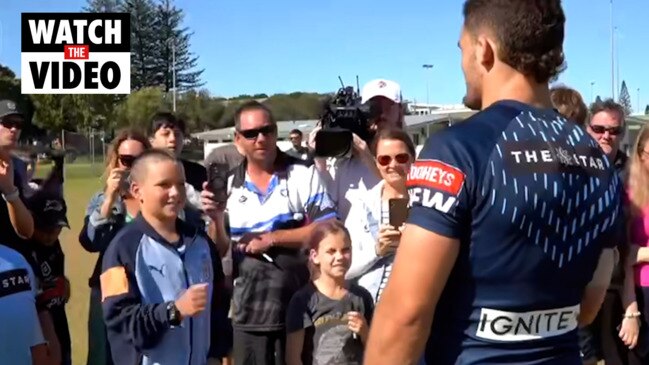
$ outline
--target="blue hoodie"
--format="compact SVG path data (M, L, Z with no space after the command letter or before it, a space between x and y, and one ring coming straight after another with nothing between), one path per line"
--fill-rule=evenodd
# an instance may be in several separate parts
M177 225L181 240L173 246L157 233L140 214L131 224L121 229L110 244L103 258L101 281L103 311L113 358L115 364L205 365L208 358L222 358L231 351L231 328L227 320L227 306L221 262L213 244L204 233L178 219ZM179 327L172 327L169 322L167 303L175 301L190 285L209 282L208 294L210 301L206 310L192 318L185 318Z

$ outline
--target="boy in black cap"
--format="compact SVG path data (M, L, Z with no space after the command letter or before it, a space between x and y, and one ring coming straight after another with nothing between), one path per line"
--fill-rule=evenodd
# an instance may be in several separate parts
M66 204L64 200L57 192L50 190L40 190L27 201L27 205L32 213L35 225L34 233L31 239L27 240L19 247L13 247L23 254L32 267L38 282L39 293L36 299L39 312L46 311L51 315L54 332L51 336L56 335L55 342L59 340L62 365L71 365L71 341L65 308L70 296L70 285L64 271L64 255L59 240L59 236L63 228L69 228ZM52 339L48 338L46 325L43 325L46 339L52 344Z

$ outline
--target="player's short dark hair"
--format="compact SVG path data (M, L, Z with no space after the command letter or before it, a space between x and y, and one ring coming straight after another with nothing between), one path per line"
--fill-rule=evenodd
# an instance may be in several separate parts
M590 112L591 118L596 114L603 111L614 112L618 113L620 120L621 126L624 126L626 113L624 107L610 98L601 101L592 103L590 107Z
M567 119L584 127L588 116L588 109L582 98L581 94L574 89L564 86L558 86L552 88L550 92L551 99L554 106L559 112L562 115Z
M233 117L234 121L235 129L240 131L240 119L241 115L245 112L256 110L261 110L265 112L268 116L269 120L271 124L276 124L274 117L270 108L265 105L264 104L254 100L252 100L244 103L239 106L236 110Z
M301 130L297 129L292 129L289 134L289 135L292 134L296 134L300 136L304 135L303 134Z
M538 83L547 82L557 77L565 68L565 56L563 50L563 45L566 19L561 4L561 0L466 0L463 10L465 28L470 32L486 29L492 33L498 43L498 53L499 59L526 76L533 77Z
M158 112L153 116L152 121L150 127L150 135L154 135L159 129L165 127L179 130L184 134L186 134L186 125L185 121L181 118L176 117L173 113L167 112Z

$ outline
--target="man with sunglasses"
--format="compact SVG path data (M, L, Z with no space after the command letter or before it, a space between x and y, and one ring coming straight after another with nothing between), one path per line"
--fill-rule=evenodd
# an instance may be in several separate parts
M18 243L23 239L28 239L33 235L34 225L31 214L22 201L23 191L23 182L17 166L24 166L24 163L12 155L12 151L16 148L24 122L24 116L16 107L16 103L9 100L1 100L0 105L0 195L2 199L0 203L0 244L14 245Z
M625 131L625 112L623 107L611 99L608 99L601 102L597 102L591 105L590 110L591 118L587 128L588 133L596 140L608 158L614 165L621 178L623 178L622 173L624 172L627 159L626 154L619 149L620 143L624 137Z
M270 110L262 104L254 101L243 104L235 113L235 142L240 152L245 156L245 160L228 175L228 197L226 202L215 202L215 194L206 187L202 194L204 210L217 225L217 242L230 242L224 227L224 213L227 205L235 268L233 315L234 339L233 357L236 365L266 364L271 365L284 364L285 330L285 319L288 302L293 294L308 282L309 274L303 250L314 226L312 223L336 218L334 207L314 166L307 167L305 162L289 156L277 148L277 125Z
M624 318L625 311L633 314L638 311L633 287L626 295L622 294L624 284L623 259L620 259L615 267L607 293L599 313L593 325L582 328L579 332L582 357L584 365L596 364L599 358L613 363L622 362L626 363L628 349L617 336L621 317L628 321L636 321L638 318ZM587 131L597 142L612 163L621 181L626 182L626 164L629 157L619 148L625 134L625 112L623 106L611 99L607 99L603 101L593 103L590 107L590 120L587 126Z
M313 155L307 146L303 146L303 134L301 130L297 129L292 129L289 134L289 139L292 146L285 153L293 157L303 160L307 161L309 164L313 163Z

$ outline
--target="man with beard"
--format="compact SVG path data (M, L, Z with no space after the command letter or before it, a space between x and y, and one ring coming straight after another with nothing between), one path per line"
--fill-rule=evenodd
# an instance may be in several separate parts
M464 5L464 21L459 44L467 90L464 102L469 108L482 110L468 120L430 136L409 174L408 187L412 206L388 284L375 312L364 364L416 364L424 348L427 364L581 364L577 328L594 320L606 292L615 260L622 186L610 163L593 138L553 110L548 83L562 71L565 17L560 0L467 0Z

